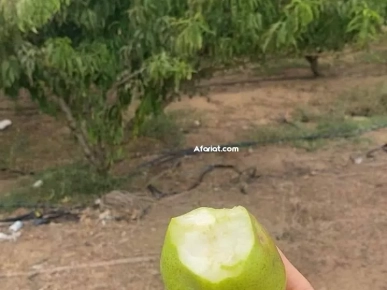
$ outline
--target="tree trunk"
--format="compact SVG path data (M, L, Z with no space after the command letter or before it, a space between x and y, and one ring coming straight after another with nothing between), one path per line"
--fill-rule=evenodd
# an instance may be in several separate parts
M317 55L306 55L305 58L309 63L310 65L310 67L315 77L319 77L322 76L319 70L318 57Z
M106 159L105 152L103 148L97 148L100 152L96 152L93 147L89 142L87 137L87 133L84 124L80 124L76 121L70 108L62 98L52 95L52 99L56 102L68 121L68 125L72 132L75 136L78 142L81 147L86 158L91 164L95 169L100 176L105 176L109 173L110 165L106 163Z

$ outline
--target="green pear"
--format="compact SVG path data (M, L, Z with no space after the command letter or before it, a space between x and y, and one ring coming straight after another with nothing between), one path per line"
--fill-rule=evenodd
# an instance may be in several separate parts
M273 241L268 233L260 223L242 205L229 209L218 209L202 207L180 216L172 218L167 230L161 255L160 268L163 281L166 290L285 290L286 276L283 262Z

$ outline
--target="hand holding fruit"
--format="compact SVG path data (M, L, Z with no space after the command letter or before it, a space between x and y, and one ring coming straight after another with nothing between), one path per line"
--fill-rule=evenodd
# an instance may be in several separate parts
M162 252L160 268L166 290L313 290L303 276L297 271L277 248L266 230L244 207L239 206L229 209L199 208L181 216L172 219L168 227Z

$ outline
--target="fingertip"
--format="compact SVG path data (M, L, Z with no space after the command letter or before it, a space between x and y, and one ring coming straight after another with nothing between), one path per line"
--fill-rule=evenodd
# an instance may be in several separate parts
M277 248L285 267L287 280L286 285L286 290L314 290L314 289L310 283L295 267L286 257L283 253L279 248Z

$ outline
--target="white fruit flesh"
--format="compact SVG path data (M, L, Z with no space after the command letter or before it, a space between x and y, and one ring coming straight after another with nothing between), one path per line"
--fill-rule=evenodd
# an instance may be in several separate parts
M250 253L254 245L255 238L249 214L245 208L240 206L230 209L221 209L199 208L187 214L174 219L173 243L176 247L181 263L197 275L207 280L215 283L228 278L239 275L238 264L243 262Z

